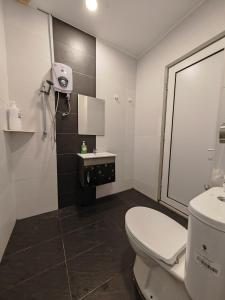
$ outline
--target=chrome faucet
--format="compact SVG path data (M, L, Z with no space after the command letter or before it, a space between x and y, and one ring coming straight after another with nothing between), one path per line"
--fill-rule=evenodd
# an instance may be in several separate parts
M93 148L93 152L95 155L98 151L96 148Z

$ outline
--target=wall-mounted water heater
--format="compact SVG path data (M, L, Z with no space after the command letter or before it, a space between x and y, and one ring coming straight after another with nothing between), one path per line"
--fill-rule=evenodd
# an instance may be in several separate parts
M64 117L68 116L71 111L70 99L73 88L73 76L71 67L70 67L61 63L54 62L52 66L52 81L48 80L42 82L40 91L42 96L43 110L44 117L43 118L44 122L44 126L43 133L45 137L47 134L47 121L46 116L47 106L50 110L52 121L52 126L54 134L54 140L56 140L56 116L58 112ZM45 97L49 96L52 89L52 85L56 95L56 100L55 113L52 112L50 106L46 104L47 102ZM66 94L60 99L66 101L68 109L64 111L58 110L60 98L60 93ZM46 82L48 86L46 87Z
M52 74L54 90L58 92L67 94L71 94L71 93L73 89L73 80L72 71L71 67L61 63L58 63L54 62L52 68Z
M63 118L69 115L71 111L70 101L71 95L73 88L73 76L71 67L67 65L60 63L54 62L52 66L52 72L53 86L54 90L57 94L56 109L56 113L58 112L62 114ZM67 101L68 109L68 110L63 112L58 110L59 101L60 97L59 94L61 93L66 94L65 100Z

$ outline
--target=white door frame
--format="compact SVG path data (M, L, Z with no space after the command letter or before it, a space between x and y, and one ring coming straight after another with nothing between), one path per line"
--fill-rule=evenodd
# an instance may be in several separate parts
M158 201L172 209L183 215L188 215L188 208L178 202L174 204L174 200L170 203L162 201L161 195L162 191L163 175L163 168L164 152L166 129L166 118L168 110L167 109L167 98L171 97L170 92L173 91L173 86L171 90L168 84L172 84L169 81L169 76L173 67L173 71L177 71L185 67L190 64L190 65L199 61L204 57L210 56L217 52L222 51L225 47L225 31L212 39L200 46L190 52L167 66L165 70L165 79L164 96L163 115L162 119L161 138L160 157L159 176ZM225 86L225 78L224 82L223 86ZM170 114L172 113L170 110Z

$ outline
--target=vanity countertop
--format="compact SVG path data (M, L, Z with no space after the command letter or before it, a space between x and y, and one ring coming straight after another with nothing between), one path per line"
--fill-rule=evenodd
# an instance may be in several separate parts
M96 153L89 153L85 154L77 153L77 155L83 159L90 159L101 158L112 157L116 157L116 154L115 154L108 152L98 152Z

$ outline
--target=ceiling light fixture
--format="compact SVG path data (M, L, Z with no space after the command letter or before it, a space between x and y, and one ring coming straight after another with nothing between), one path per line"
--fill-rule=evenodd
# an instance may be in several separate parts
M86 5L87 9L89 9L91 11L96 11L96 10L98 6L97 0L86 0Z

